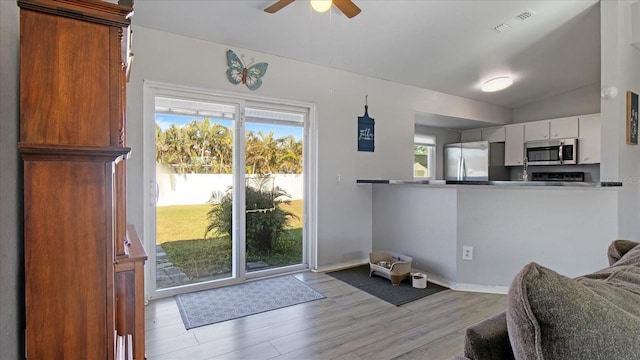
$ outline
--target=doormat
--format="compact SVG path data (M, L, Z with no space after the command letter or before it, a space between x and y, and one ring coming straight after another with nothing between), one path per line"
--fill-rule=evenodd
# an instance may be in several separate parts
M364 265L337 271L329 272L326 274L379 298L397 306L411 302L447 289L448 288L429 282L426 288L414 288L410 277L404 279L399 286L393 286L390 280L376 275L369 277L369 264Z
M176 295L175 298L186 329L194 328L264 312L324 298L324 296L293 276L286 276L248 282L242 284L184 294Z

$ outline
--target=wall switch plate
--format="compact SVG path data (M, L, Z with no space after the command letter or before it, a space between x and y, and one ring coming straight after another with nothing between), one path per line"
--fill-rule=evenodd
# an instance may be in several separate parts
M462 256L462 260L473 260L473 247L471 246L463 246Z

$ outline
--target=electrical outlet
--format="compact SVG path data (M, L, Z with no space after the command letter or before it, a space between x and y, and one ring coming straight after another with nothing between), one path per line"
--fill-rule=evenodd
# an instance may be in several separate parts
M473 260L473 247L471 246L463 246L462 256L462 260Z

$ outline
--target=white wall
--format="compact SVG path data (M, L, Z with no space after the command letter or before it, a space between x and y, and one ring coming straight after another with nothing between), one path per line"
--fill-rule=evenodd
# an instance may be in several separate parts
M457 239L457 192L455 187L441 187L402 185L381 185L373 185L373 249L378 250L385 250L407 255L413 258L412 268L429 273L431 279L447 284L455 283L457 279L456 259Z
M21 162L17 149L19 122L19 98L18 94L19 84L19 10L15 1L0 1L0 230L0 325L0 346L2 359L18 359L24 357L24 320L24 291L22 225L22 189Z
M156 181L158 185L158 195L157 206L178 205L198 205L207 204L212 197L212 193L216 193L221 198L233 184L233 174L176 174L161 170L157 166L156 173ZM298 200L303 199L303 175L299 174L272 174L273 182L274 187L278 187L286 192L289 196L285 200Z
M373 246L375 250L388 250L414 257L414 269L426 272L429 277L457 289L497 292L505 292L519 270L533 260L566 276L575 277L607 267L607 247L617 234L617 188L589 189L558 187L529 187L454 185L373 185ZM462 246L473 246L473 261L461 260Z
M513 112L513 122L518 123L548 119L589 114L600 113L600 83L598 82L593 84L587 85L562 94L553 96L515 108Z
M494 188L458 186L457 220L458 246L457 283L462 284L497 286L508 286L521 268L529 262L535 261L564 275L574 277L595 271L607 266L607 247L616 236L617 208L616 189L542 188ZM474 246L473 261L461 261L462 246Z
M143 79L228 92L315 103L317 107L318 147L318 249L317 254L319 267L367 258L371 246L372 231L371 208L371 187L356 185L356 179L402 179L412 177L414 116L416 111L437 113L472 119L501 119L512 113L505 108L453 96L286 59L135 26L135 16L133 16L135 59L127 94L128 132L128 143L134 150L128 165L128 216L138 229L143 229L143 214L152 210L148 205L149 186L144 182L143 169L153 172L149 162L142 159ZM236 86L229 83L224 74L227 68L225 54L229 48L269 64L262 87L253 93L242 85ZM357 117L363 115L365 95L368 95L369 115L376 120L376 147L373 153L356 152ZM342 182L337 182L337 174L342 174Z
M602 180L619 180L625 184L619 194L619 209L620 217L618 225L618 237L636 240L640 240L640 222L638 218L640 211L640 145L626 145L626 91L630 90L640 95L640 51L631 45L631 6L635 1L601 1L601 86L615 86L620 91L615 99L601 100L602 135L602 157L600 174Z

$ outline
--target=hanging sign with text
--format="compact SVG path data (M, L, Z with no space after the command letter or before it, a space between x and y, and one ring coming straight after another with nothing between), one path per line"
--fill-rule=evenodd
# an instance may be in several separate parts
M374 119L369 117L368 112L368 106L365 106L365 111L364 116L358 117L358 151L362 151L373 152L375 144L374 145L375 133L375 123Z

